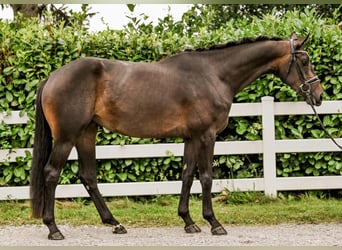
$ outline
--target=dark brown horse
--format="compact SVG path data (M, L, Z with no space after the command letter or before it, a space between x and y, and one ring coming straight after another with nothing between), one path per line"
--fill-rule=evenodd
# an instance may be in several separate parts
M103 223L113 225L113 233L126 233L126 229L114 218L101 197L96 180L95 153L95 137L99 125L112 131L135 137L182 137L185 141L182 176L182 186L178 211L185 223L185 232L190 233L200 232L200 228L193 221L189 212L189 196L195 172L198 168L203 195L203 216L210 224L214 235L228 234L214 215L211 199L213 150L216 136L227 126L229 113L234 95L263 74L272 73L278 76L286 83L306 98L306 101L315 105L320 105L322 100L322 87L312 68L308 54L302 49L307 37L298 40L293 33L290 40L275 38L260 37L194 51L186 51L158 62L150 63L137 63L95 58L82 58L74 61L53 72L38 90L36 102L36 123L31 180L31 198L34 217L42 217L49 230L49 239L64 239L55 222L54 211L55 190L62 169L73 146L77 149L80 164L79 177L96 206Z

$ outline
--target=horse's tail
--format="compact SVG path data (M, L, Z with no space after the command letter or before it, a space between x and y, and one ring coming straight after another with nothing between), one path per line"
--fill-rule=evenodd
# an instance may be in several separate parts
M52 137L50 128L43 112L41 100L43 89L46 84L47 80L44 80L41 84L37 92L36 101L35 131L34 139L33 152L31 171L30 178L30 193L32 213L33 217L37 218L41 218L43 213L44 205L45 187L44 168L47 162L51 152L52 148Z

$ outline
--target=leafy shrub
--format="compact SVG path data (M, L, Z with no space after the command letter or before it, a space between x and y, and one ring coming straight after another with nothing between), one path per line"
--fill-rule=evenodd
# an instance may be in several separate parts
M29 123L22 125L12 125L0 124L0 134L2 142L2 149L27 148L32 147L34 123L34 107L35 93L40 81L46 78L52 71L77 58L88 56L134 61L155 61L174 54L187 48L197 48L239 39L246 37L255 37L261 35L287 37L295 30L300 37L310 33L311 37L307 47L316 72L323 81L325 92L324 99L329 100L341 99L342 65L342 43L341 28L334 19L320 19L313 10L306 9L305 12L292 11L279 18L275 13L259 18L231 20L217 28L210 30L213 13L208 12L201 22L192 24L196 15L190 11L183 16L183 20L176 22L168 15L155 26L143 23L139 18L132 18L129 24L122 30L106 30L90 35L86 29L78 26L52 25L48 23L40 24L35 19L27 20L21 18L11 22L0 21L0 111L22 110L28 113ZM175 180L180 179L182 157L165 157L167 158L140 159L98 160L98 179L102 182L151 181ZM277 154L277 176L332 175L341 174L341 156L337 153L319 153L301 154ZM214 157L214 178L236 178L259 177L263 175L262 164L262 155L238 155ZM276 101L294 101L301 100L294 91L274 76L268 75L260 78L236 95L234 102L260 102L262 96L269 95L274 96ZM320 138L325 136L314 116L279 116L275 122L277 139ZM258 140L262 138L261 117L237 117L230 119L229 125L217 139L222 141L231 140ZM0 185L27 185L31 158L30 154L14 163L2 163L0 169ZM97 138L97 144L133 144L183 141L179 138L162 140L134 138L111 133L100 128ZM60 181L62 183L78 183L76 176L78 169L78 161L70 161L64 169ZM324 123L334 136L340 137L341 117L337 115L324 115ZM337 11L334 16L340 15Z

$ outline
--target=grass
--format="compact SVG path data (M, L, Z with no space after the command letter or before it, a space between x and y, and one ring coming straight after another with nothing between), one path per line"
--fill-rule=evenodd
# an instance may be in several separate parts
M337 199L333 199L329 198L321 199L314 196L306 195L298 199L270 199L266 197L261 193L255 192L239 192L229 193L230 192L215 196L213 205L216 216L222 224L239 225L265 225L287 223L323 223L342 222L342 202ZM139 198L135 199L129 198L117 198L107 199L106 202L109 208L120 222L127 227L153 227L176 226L183 226L183 222L177 214L178 200L178 196L157 196L159 197ZM100 219L95 207L92 202L86 199L77 199L72 201L68 200L56 200L56 220L57 224L81 225L101 225ZM31 218L30 213L30 205L28 201L0 201L0 225L6 225L41 224L41 220ZM190 211L194 220L200 225L207 224L202 218L202 203L200 198L196 197L192 197L190 201Z

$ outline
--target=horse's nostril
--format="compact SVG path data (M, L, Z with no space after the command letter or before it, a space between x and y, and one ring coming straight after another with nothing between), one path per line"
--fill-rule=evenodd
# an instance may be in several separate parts
M320 97L320 101L323 101L323 94L321 94Z

